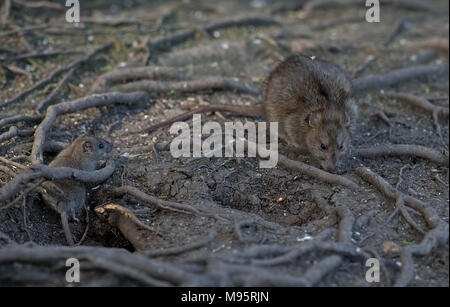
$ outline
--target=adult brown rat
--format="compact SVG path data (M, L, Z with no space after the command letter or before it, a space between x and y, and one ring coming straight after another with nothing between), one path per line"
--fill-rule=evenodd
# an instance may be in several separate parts
M328 171L334 171L341 156L346 153L351 143L351 137L349 132L350 118L354 113L356 109L353 99L351 82L339 67L328 62L299 55L293 55L280 64L276 68L264 82L262 96L262 103L267 122L279 122L279 135L293 146L306 149L309 154L317 160L322 168Z
M59 213L67 241L69 245L74 245L74 241L70 229L68 222L69 214L73 219L78 221L76 215L84 208L86 201L86 188L83 183L75 180L67 179L62 179L53 181L44 181L38 191L42 196L44 202ZM79 137L69 146L60 152L49 165L52 167L68 167L88 171L92 171L96 170L100 161L109 157L112 149L112 145L106 141L95 137Z
M337 66L325 61L300 55L292 55L286 59L274 69L263 83L262 96L262 105L252 106L212 105L201 107L196 110L190 111L153 126L148 129L150 131L190 117L194 114L215 111L223 111L250 116L265 116L267 121L279 123L279 135L294 147L306 150L313 157L317 160L322 168L329 171L334 171L340 158L349 148L351 141L349 130L351 116L355 113L356 107L352 98L352 87L350 81L342 70Z

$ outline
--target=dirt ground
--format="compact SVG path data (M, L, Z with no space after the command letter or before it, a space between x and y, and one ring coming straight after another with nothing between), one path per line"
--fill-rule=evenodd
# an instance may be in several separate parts
M308 242L330 229L334 231L327 240L333 241L340 218L316 202L321 198L330 208L345 207L355 219L349 243L356 249L375 251L384 264L380 283L367 283L365 260L361 257L314 249L294 261L265 267L279 274L302 276L310 266L327 257L339 254L341 264L317 280L316 286L387 286L393 284L403 268L399 252L385 253L382 245L392 241L401 248L421 242L424 236L399 214L386 223L395 210L395 201L388 199L353 172L360 166L368 167L402 192L424 202L448 225L449 217L448 167L414 156L363 158L350 154L339 166L337 173L353 180L361 186L360 192L327 183L281 166L271 169L259 168L258 158L173 158L167 145L173 138L167 127L150 133L135 132L202 104L258 104L260 96L232 91L211 90L191 93L166 92L150 94L150 103L137 106L116 105L89 109L58 116L48 135L48 140L70 143L77 136L92 134L109 140L118 151L115 172L107 181L89 188L89 229L82 246L125 248L134 253L134 248L122 234L97 216L92 208L107 203L120 204L133 212L139 220L156 230L147 234L150 249L155 250L181 246L202 240L214 229L218 233L212 242L200 248L174 256L162 256L155 259L180 267L209 256L226 258L247 252L256 246L292 248ZM449 33L448 1L429 1L436 11L381 7L381 23L369 23L364 20L366 7L352 5L312 10L306 14L305 10L271 11L284 2L266 0L225 1L97 1L81 4L81 17L133 20L140 24L125 23L114 25L84 22L77 29L63 21L64 12L43 8L12 7L9 18L19 27L44 24L59 25L25 33L22 37L33 47L32 51L57 50L79 50L86 53L111 40L114 47L98 54L75 72L58 96L56 102L69 101L89 94L89 88L102 73L118 68L143 66L147 55L146 42L183 30L192 29L233 17L257 15L276 19L282 25L233 27L216 31L212 36L199 30L192 39L165 50L152 53L149 65L177 68L185 80L194 80L209 76L229 77L258 88L269 73L282 59L295 52L328 60L341 66L350 76L371 57L376 59L355 77L382 73L419 64L438 65L448 62L448 54L437 54L424 60L423 56L427 49L414 46L430 37L447 38ZM383 144L416 144L440 150L448 148L448 117L439 118L443 139L438 136L430 113L381 95L383 91L404 92L431 99L434 104L448 108L449 78L443 75L405 82L395 87L374 90L357 97L358 115L352 126L353 148ZM19 245L34 243L45 246L66 246L66 241L58 215L44 204L38 195L32 192L26 199L7 209L0 210L0 231ZM25 60L0 61L1 102L12 98L45 77L52 71L80 58L80 53ZM110 190L124 185L132 186L163 200L184 201L195 207L206 205L222 210L234 210L232 222L151 207L131 196L115 197ZM413 256L415 272L408 286L449 286L449 240L422 257ZM0 119L15 115L34 115L37 104L48 96L58 82L53 82L28 96L1 109ZM0 285L33 284L64 285L63 277L52 281L26 278L27 264L5 263L0 270ZM9 159L22 155L30 155L33 136L17 136L0 144L0 156ZM131 278L118 279L104 270L97 270L81 285L141 285ZM29 53L19 35L0 36L0 57ZM263 119L216 113L202 114L203 121L259 121ZM70 223L75 238L82 238L87 220L81 215L79 223ZM234 285L230 280L210 277L196 282L201 285ZM279 151L294 160L312 163L308 157L294 155L282 142ZM411 208L410 215L422 229L428 229L423 216ZM386 41L404 19L407 27L386 45ZM388 115L391 127L373 115L381 111ZM19 129L35 129L39 123L17 123ZM12 177L0 169L0 185L6 184ZM158 17L168 12L158 30ZM17 174L21 170L1 163ZM9 247L0 239L0 251ZM334 25L325 25L334 20L345 20ZM9 66L20 68L23 72L14 72ZM0 126L0 135L10 128ZM55 156L48 154L45 163ZM23 273L25 278L11 277Z

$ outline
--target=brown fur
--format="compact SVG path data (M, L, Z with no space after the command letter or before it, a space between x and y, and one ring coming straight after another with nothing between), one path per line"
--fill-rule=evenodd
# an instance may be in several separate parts
M86 201L86 189L83 183L74 180L66 179L51 181L44 181L39 190L45 203L56 211L61 214L62 224L69 244L73 246L73 241L72 236L68 228L67 213L76 219L76 215L83 209ZM97 167L99 161L108 157L112 148L111 144L101 139L93 137L79 137L72 144L58 154L48 166L55 167L68 167L88 171L94 171Z
M354 105L352 99L352 92L351 83L340 68L328 62L299 55L293 55L280 64L269 76L265 81L263 86L262 101L265 115L268 122L279 122L279 135L294 146L306 149L310 155L318 160L322 168L332 171L336 168L336 164L340 157L346 152L350 145L351 139L348 129L349 121ZM322 143L325 149L321 148Z

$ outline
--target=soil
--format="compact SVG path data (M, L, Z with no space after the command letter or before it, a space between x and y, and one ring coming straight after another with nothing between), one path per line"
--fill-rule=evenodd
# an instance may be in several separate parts
M83 245L134 249L119 231L97 217L92 208L105 203L117 203L133 211L142 222L158 230L149 237L151 248L156 250L184 245L201 240L214 229L219 233L209 245L177 256L158 257L160 261L175 263L210 255L230 255L260 244L293 246L328 229L337 227L339 219L323 210L314 200L312 193L325 199L330 207L346 206L356 218L370 215L367 225L354 226L351 240L355 247L373 249L380 254L393 282L398 275L402 264L398 254L383 252L382 243L391 241L402 247L420 242L424 236L401 217L395 217L388 225L384 224L395 208L395 204L352 173L356 167L366 166L381 176L401 191L425 202L447 223L449 218L449 168L420 158L400 157L385 157L361 159L350 154L337 170L363 187L364 193L328 184L280 166L272 169L259 168L258 158L174 158L167 147L173 138L166 127L151 133L133 133L204 103L239 104L253 105L259 102L260 97L229 91L204 91L190 94L169 93L151 94L151 104L130 107L118 105L90 109L59 116L50 131L48 139L69 143L77 136L93 133L110 141L119 152L116 171L105 183L91 187L89 194L89 230ZM276 18L283 25L264 27L236 27L220 30L212 37L200 31L194 38L158 54L149 65L176 67L187 81L209 76L229 77L257 87L281 59L297 51L338 64L350 75L372 55L377 58L360 76L384 73L394 69L416 65L417 56L425 50L412 48L412 44L430 37L449 37L448 1L429 1L439 12L381 8L381 23L368 23L363 19L365 8L345 7L314 11L309 14L299 11L272 14L271 9L278 1L232 1L198 1L91 1L81 6L81 16L111 16L142 21L142 25L106 25L86 23L84 28L76 29L66 24L60 32L34 31L24 36L36 50L91 50L110 40L115 41L115 47L100 54L78 69L58 97L58 101L70 101L88 94L88 89L102 73L117 68L143 66L147 49L138 47L143 41L237 16L255 15ZM370 92L357 99L358 117L352 127L353 147L383 144L416 144L442 150L443 144L435 130L431 114L380 95L382 91L404 92L423 97L445 97L432 103L448 107L449 78L441 76L403 83L398 86ZM0 231L19 244L31 241L39 245L67 245L58 215L44 205L38 195L31 193L24 202L0 212ZM220 222L215 219L150 208L131 196L115 197L110 190L127 184L164 200L187 201L192 205L211 203L223 208L232 208L242 213L242 220L255 220L256 215L289 230L281 234L255 223L243 228L242 239L236 234L235 223ZM24 74L15 74L0 66L1 84L0 101L6 101L46 76L50 72L81 57L75 54L33 59L33 63L25 61L7 61L0 64L17 66L31 73L32 81ZM449 246L447 241L424 257L415 257L415 275L409 286L449 286ZM365 282L366 264L359 258L345 257L343 263L319 281L317 286L386 286L383 276L380 283ZM45 9L21 9L12 10L10 18L20 26L31 24L63 24L63 13ZM1 110L0 118L20 114L32 114L38 103L47 97L54 87L54 83ZM0 144L0 156L8 158L30 154L33 137L16 137ZM330 254L315 251L293 263L278 267L276 271L301 276L310 265ZM13 53L28 53L16 36L1 37L0 57ZM204 121L262 121L262 118L249 118L216 113L201 115ZM404 17L411 21L411 25L387 46L382 45ZM344 23L320 30L313 27L335 19L362 16L360 22ZM87 220L83 215L78 223L70 223L75 238L81 239ZM158 15L174 6L178 6L157 31L154 27ZM307 157L294 155L282 142L279 151L293 159L310 162ZM448 146L448 118L440 118L444 143ZM393 127L372 116L380 110L388 114ZM330 47L304 48L304 40L323 42ZM448 61L448 56L439 55L426 64L441 64ZM422 215L412 212L412 217L426 230L426 225ZM0 170L0 186L12 179ZM34 128L28 123L19 123L18 128ZM110 284L108 275L101 275L105 280L104 285ZM0 134L7 131L9 127L2 127ZM53 158L47 155L46 164Z

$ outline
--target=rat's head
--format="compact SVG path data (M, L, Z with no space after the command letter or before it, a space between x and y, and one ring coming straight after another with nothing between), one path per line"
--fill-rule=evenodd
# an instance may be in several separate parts
M305 138L306 145L309 152L320 164L321 168L327 171L334 171L340 158L346 153L350 146L351 142L351 137L348 129L350 122L349 116L346 112L318 110L310 113L307 119L309 127Z
M109 157L112 150L112 145L108 142L102 139L95 137L79 137L75 142L79 145L79 149L82 155L89 157L93 161L99 161L105 159Z

